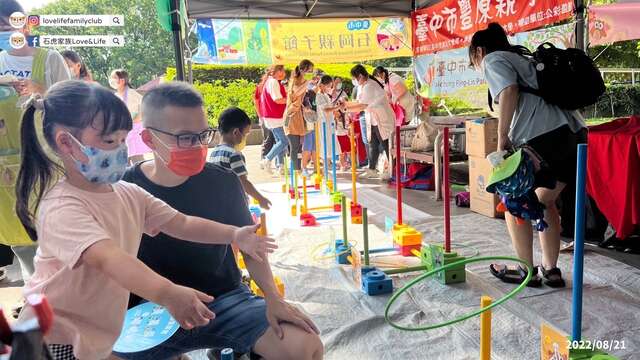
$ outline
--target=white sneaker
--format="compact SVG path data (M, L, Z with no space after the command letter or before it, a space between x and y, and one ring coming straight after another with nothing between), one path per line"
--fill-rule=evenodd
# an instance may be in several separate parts
M378 178L379 176L377 171L376 170L368 169L363 173L362 172L361 177L364 178L369 179Z
M262 169L271 174L272 172L272 166L271 161L265 158L266 159L261 160L260 164Z

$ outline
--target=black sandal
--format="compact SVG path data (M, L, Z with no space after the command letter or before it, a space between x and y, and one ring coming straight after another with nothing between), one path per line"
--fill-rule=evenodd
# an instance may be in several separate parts
M518 265L518 269L509 269L506 265L500 270L496 270L494 264L490 264L489 268L492 275L506 283L515 284L520 284L524 281L527 276L527 270ZM537 267L534 267L532 276L527 285L529 287L540 287L542 283L541 284L541 279L537 275Z
M562 288L566 286L564 279L562 278L562 274L560 269L556 267L547 270L540 264L540 269L542 273L544 280L544 284L550 287L555 288Z

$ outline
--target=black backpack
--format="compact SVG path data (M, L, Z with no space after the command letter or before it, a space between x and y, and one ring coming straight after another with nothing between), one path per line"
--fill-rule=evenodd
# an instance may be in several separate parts
M538 89L520 85L520 91L530 93L542 97L546 102L567 110L578 110L593 104L602 96L606 90L601 74L591 58L583 51L575 48L562 49L556 48L552 43L542 43L532 55L531 59L534 63L537 75Z

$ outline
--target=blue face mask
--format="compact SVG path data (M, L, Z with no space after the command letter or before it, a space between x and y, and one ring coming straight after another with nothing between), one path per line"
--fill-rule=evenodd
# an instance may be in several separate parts
M7 51L11 50L10 41L10 35L14 32L10 31L2 31L4 32L0 32L0 50L3 50Z
M86 164L78 160L74 159L78 170L89 182L104 184L112 184L121 180L127 167L128 159L128 151L126 143L122 143L118 148L111 150L104 150L83 145L76 139L73 135L69 134L78 144L89 160Z

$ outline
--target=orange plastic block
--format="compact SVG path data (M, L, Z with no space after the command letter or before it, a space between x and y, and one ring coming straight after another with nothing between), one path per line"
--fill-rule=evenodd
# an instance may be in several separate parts
M274 281L276 285L278 292L283 298L285 294L285 287L282 281L278 276L274 276ZM264 297L264 294L257 284L256 284L254 280L251 280L250 285L250 287L253 293L257 295L257 296Z
M292 205L291 208L291 216L297 216L297 205Z
M407 226L407 227L402 228L397 231L393 232L394 243L400 246L417 245L421 245L422 241L422 234L418 231L411 227Z
M408 257L409 256L416 256L412 253L415 251L419 251L420 250L422 245L421 244L407 245L399 245L395 243L394 242L394 246L402 256Z

